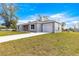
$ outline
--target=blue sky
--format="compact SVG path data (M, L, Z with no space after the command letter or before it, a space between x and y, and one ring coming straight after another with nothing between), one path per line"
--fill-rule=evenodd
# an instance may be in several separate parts
M79 4L77 3L18 3L20 4L16 4L19 8L19 10L17 12L17 16L19 16L20 20L18 21L22 22L25 21L23 22L27 21L31 21L27 18L30 18L32 15L32 17L38 14L42 14L47 15L53 18L54 17L62 18L61 19L61 21L65 21L66 22L68 27L74 26L73 25L73 24L79 21Z
M25 17L30 15L38 14L42 14L40 13L45 14L54 14L62 12L68 12L74 15L71 16L75 16L79 15L79 11L78 13L79 9L79 4L76 3L72 4L64 3L66 4L62 3L34 3L36 4L32 3L20 3L16 5L21 9L18 10L19 16L22 16L24 14ZM25 16L25 15L26 15L27 16Z
M61 19L61 21L65 21L66 22L68 27L74 26L73 25L73 24L79 21L79 4L77 3L16 3L15 5L19 8L16 13L16 14L19 18L20 19L19 22L31 21L29 19L29 18L34 17L36 16L34 15L42 14L50 16L52 18L56 18L56 17Z

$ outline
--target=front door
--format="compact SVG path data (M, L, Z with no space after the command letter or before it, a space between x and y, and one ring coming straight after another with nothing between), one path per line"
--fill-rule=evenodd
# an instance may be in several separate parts
M28 31L28 25L23 25L24 31Z

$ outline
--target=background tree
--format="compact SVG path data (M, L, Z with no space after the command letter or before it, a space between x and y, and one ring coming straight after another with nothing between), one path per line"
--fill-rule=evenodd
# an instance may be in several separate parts
M4 24L7 28L11 28L16 29L16 27L15 27L17 23L18 19L18 18L15 14L16 10L17 10L15 6L11 3L12 4L6 4L2 3L1 6L2 6L2 10L1 15L4 20L5 23Z
M7 11L8 13L8 9L6 5L7 4L1 4L2 7L1 16L4 20L5 23L4 24L8 29L10 25L10 23L8 17Z
M62 31L64 31L64 28L66 24L65 22L62 22Z
M49 16L39 15L38 16L38 21L48 21L49 20L48 17Z
M11 25L10 27L13 29L16 29L17 20L12 20L10 21Z
M38 15L38 21L42 21L42 15Z

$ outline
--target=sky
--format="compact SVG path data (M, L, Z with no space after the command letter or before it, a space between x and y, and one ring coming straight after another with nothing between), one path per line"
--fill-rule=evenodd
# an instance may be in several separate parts
M66 24L67 27L72 27L74 23L75 23L79 22L79 3L15 3L15 7L16 5L18 7L18 11L17 9L16 14L19 18L19 23L24 22L30 21L35 19L36 15L40 15L38 14L42 15L46 15L53 19L54 18L58 19L58 21L61 21L66 22L67 26Z

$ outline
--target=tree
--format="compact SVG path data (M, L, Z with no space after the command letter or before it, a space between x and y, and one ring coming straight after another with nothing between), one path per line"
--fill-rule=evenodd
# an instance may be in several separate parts
M69 28L69 31L74 31L74 29L73 28Z
M38 21L42 21L42 16L40 15L38 15Z
M48 16L38 15L38 21L48 21L48 19L49 21Z
M48 19L49 21L48 16L43 16L43 19L44 21L48 21Z
M11 27L12 29L16 29L17 20L13 20L9 21L11 22Z
M10 23L8 19L8 15L7 10L8 10L6 5L5 4L1 4L2 8L2 11L0 15L1 15L4 20L5 24L4 24L8 29L10 25Z
M62 31L64 31L64 28L66 24L65 22L62 22Z
M2 13L0 14L4 20L5 24L6 27L8 28L14 28L17 29L15 27L17 23L18 18L15 14L16 10L17 10L13 4L12 3L7 5L7 4L2 3L1 5L2 7ZM13 26L14 27L12 27L12 26Z

